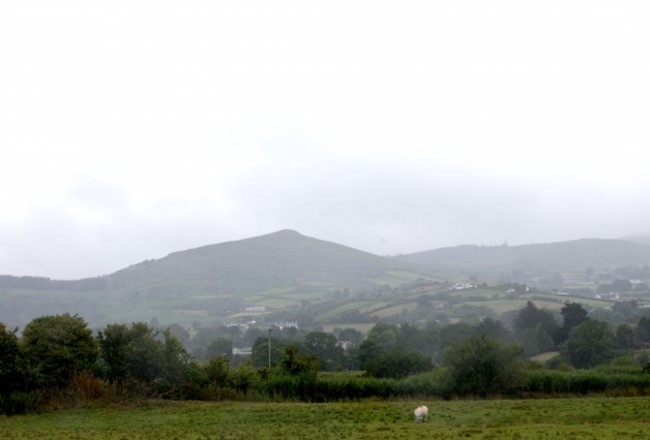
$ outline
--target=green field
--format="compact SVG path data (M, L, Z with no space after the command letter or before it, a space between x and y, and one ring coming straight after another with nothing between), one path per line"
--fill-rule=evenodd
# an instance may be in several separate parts
M650 426L650 397L604 398L599 397L531 400L449 401L370 401L314 404L302 403L219 403L185 402L153 403L133 408L81 409L22 416L0 418L0 439L297 439L516 439L647 439ZM414 423L412 410L421 403L429 406L429 421Z

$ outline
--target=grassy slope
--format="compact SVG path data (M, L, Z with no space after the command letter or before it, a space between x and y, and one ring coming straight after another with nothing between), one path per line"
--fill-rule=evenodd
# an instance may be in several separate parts
M541 270L582 271L589 266L596 270L603 265L643 264L650 261L650 246L618 240L587 240L539 245L496 247L461 246L391 258L381 257L333 243L303 236L287 230L254 238L225 243L174 253L162 259L140 263L105 277L75 281L40 281L42 289L29 289L0 285L0 322L21 327L38 315L58 313L78 313L96 327L115 322L148 321L155 317L163 324L179 323L188 324L196 320L209 324L241 316L246 306L257 305L273 310L294 309L322 301L330 292L347 289L353 292L385 285L394 288L427 276L422 273L434 273L445 279L483 273L496 274L518 268ZM356 302L361 304L360 313L367 315L389 318L417 311L417 297L426 294L436 295L437 288L414 288L390 292L386 295L355 298L352 294L346 303L337 303L315 314L317 323L328 324L348 321L345 315ZM486 307L498 313L519 308L522 301L510 301L503 297L503 293L473 291L453 293L457 296L473 295L465 301L469 306ZM565 301L551 298L550 309ZM476 301L478 295L488 295L489 301ZM7 279L7 283L20 283L15 279ZM462 302L456 302L453 308L458 309ZM593 306L608 306L601 302Z
M557 243L514 246L483 247L479 246L461 246L427 251L396 257L398 261L414 265L438 275L446 276L450 274L463 275L476 275L480 278L494 277L517 269L542 273L547 272L560 272L576 270L584 272L587 266L597 270L628 265L642 265L650 263L650 245L619 240L591 239L584 239Z
M382 276L389 270L402 268L407 265L337 244L303 236L293 231L280 231L275 233L249 239L213 245L171 254L164 258L134 266L111 275L111 283L117 287L147 286L153 283L173 280L177 283L195 282L204 288L221 293L239 292L243 294L298 284L317 286L363 285L365 280L374 276Z
M69 439L136 439L167 438L190 439L263 439L280 438L313 439L418 439L422 438L453 439L461 438L480 439L597 439L646 438L650 409L648 398L583 398L536 400L446 401L370 401L317 404L291 403L217 403L183 402L128 409L84 409L0 419L0 438L8 440L46 438ZM414 423L412 410L422 404L429 406L429 421Z
M12 307L12 313L0 312L0 321L11 325L22 326L35 317L48 313L78 312L94 325L125 321L149 320L155 317L162 323L190 323L195 320L203 320L211 324L234 314L251 305L259 305L274 309L299 306L303 301L317 301L332 290L355 289L367 289L380 284L398 284L423 276L408 270L407 265L396 261L333 243L303 236L294 231L283 230L272 234L173 253L162 259L143 262L99 279L92 279L94 290L84 290L81 283L43 280L41 289L8 289L0 285L0 301Z

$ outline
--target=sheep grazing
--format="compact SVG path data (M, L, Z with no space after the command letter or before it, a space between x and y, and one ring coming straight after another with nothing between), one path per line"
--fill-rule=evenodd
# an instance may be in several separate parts
M414 413L416 422L425 422L428 416L428 408L425 406L419 406L419 407L415 409Z

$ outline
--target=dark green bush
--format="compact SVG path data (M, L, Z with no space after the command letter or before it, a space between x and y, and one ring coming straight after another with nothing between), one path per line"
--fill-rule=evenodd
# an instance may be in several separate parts
M514 393L521 389L525 383L524 369L525 365L522 355L523 350L520 346L503 343L490 337L481 336L466 339L452 345L445 353L445 362L448 367L453 383L453 393L460 395L475 395L484 397L489 395Z
M366 374L371 377L400 379L415 374L426 372L432 370L434 366L432 360L428 357L417 351L402 352L396 351L392 351L383 353L369 360L366 365Z
M614 373L602 371L586 370L579 370L568 372L538 369L527 372L527 383L524 390L531 392L549 394L581 394L628 389L635 389L639 390L650 389L650 376L637 373L628 373L624 372Z
M21 391L17 391L6 394L0 394L0 414L13 415L26 413L35 410L40 400L40 393L36 391L31 391L27 392Z

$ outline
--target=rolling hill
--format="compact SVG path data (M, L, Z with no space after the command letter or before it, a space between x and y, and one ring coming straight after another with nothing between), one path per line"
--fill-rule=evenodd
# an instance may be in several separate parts
M20 326L37 316L47 313L78 313L95 325L123 321L149 320L154 317L163 322L215 321L230 316L249 307L276 309L300 305L306 301L316 301L333 291L346 289L357 290L385 284L400 284L424 276L409 270L403 263L341 245L304 236L292 230L283 230L268 235L207 246L173 253L159 260L147 260L106 276L74 281L62 281L28 277L0 277L0 299L5 305L0 313L0 321Z
M594 271L609 271L616 267L650 264L650 245L614 239L582 239L563 242L514 246L495 246L489 247L469 245L437 249L396 257L397 261L411 265L429 273L451 279L472 276L482 279L496 279L502 274L517 271L537 274L585 271L590 268Z
M141 289L165 283L175 283L181 285L192 283L196 286L201 286L213 293L245 296L251 293L280 287L312 283L326 284L336 287L358 288L368 285L368 279L381 276L388 270L406 268L405 264L341 245L304 236L292 230L283 230L278 232L248 239L207 246L170 254L164 258L138 264L110 275L108 281L115 288Z
M596 275L614 272L615 268L628 265L639 266L650 263L650 245L619 240L587 239L557 243L498 247L458 246L393 257L382 257L338 244L305 236L289 229L266 235L176 252L160 259L144 261L106 276L67 281L30 277L0 276L0 321L10 326L23 326L37 316L62 313L79 313L94 327L117 322L148 321L154 318L164 325L176 323L187 325L196 322L212 325L230 320L260 318L268 313L297 315L311 313L319 317L315 322L332 323L344 317L357 316L366 319L397 317L426 311L417 300L423 295L435 295L442 285L434 280L466 280L473 276L479 281L495 282L504 274L521 273L523 281L535 280L549 273L561 273L565 280L576 274L583 277L589 267L594 275L592 285L598 281ZM488 292L486 297L504 299L493 292ZM509 307L499 304L499 310ZM423 284L433 287L422 289Z

